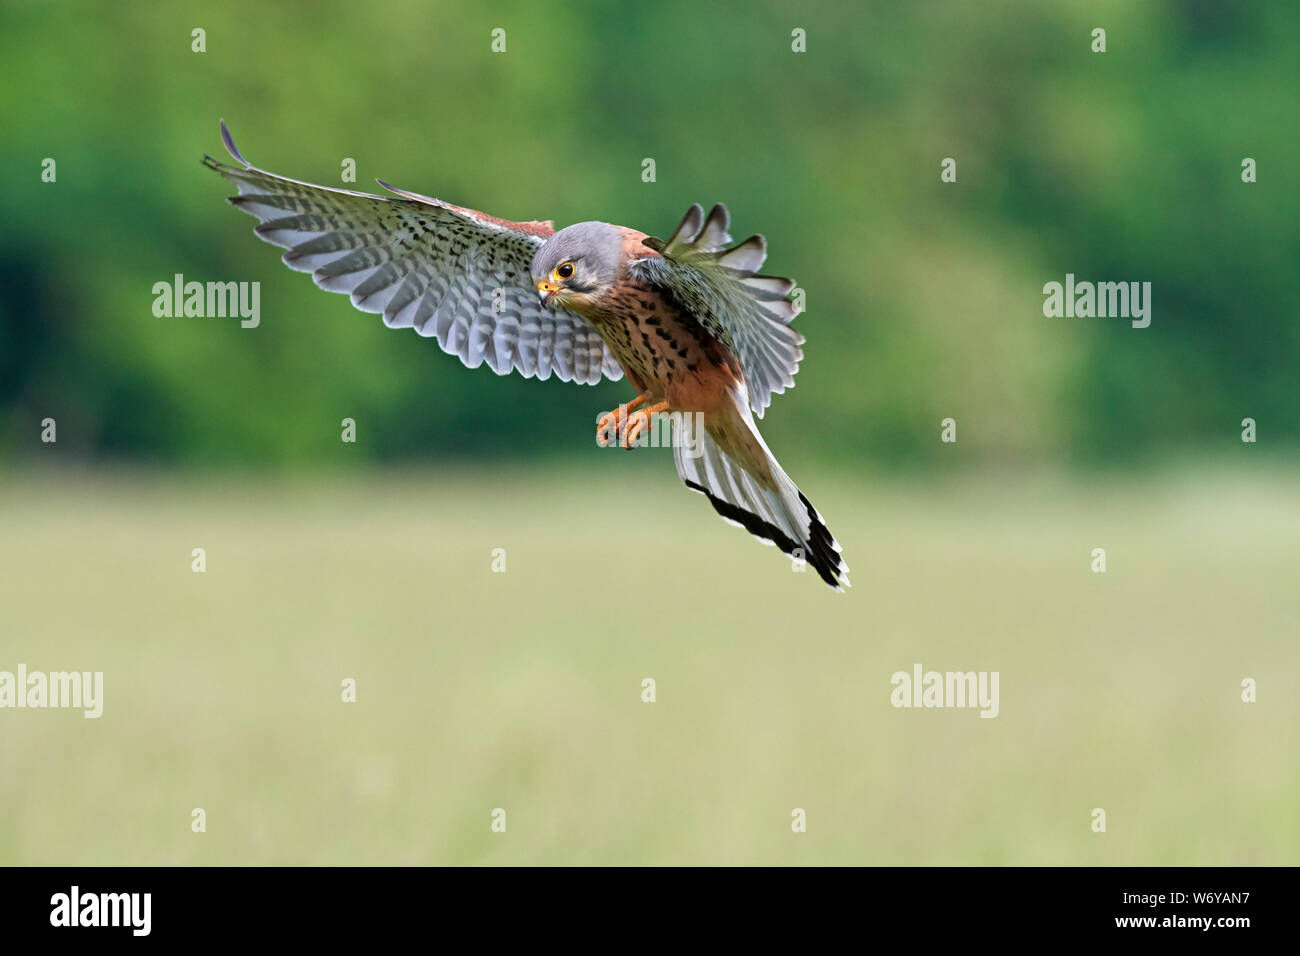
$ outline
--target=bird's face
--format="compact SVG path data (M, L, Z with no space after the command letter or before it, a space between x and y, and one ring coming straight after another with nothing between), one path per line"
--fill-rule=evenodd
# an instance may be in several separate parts
M531 264L531 274L542 304L549 308L561 306L586 315L597 312L601 301L617 279L621 239L616 229L606 223L586 222L567 227L549 238L537 252Z

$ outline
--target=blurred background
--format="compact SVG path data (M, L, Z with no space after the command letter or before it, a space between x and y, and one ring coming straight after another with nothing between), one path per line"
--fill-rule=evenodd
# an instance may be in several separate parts
M1300 333L1297 324L1300 15L1291 3L1164 2L784 4L456 2L87 4L10 0L0 11L4 186L0 198L0 668L104 670L105 716L0 711L0 863L1300 863L1295 580L1300 576ZM767 235L770 273L795 276L807 295L799 385L768 409L763 434L844 544L856 587L839 597L718 519L678 484L666 451L597 449L595 415L631 396L625 382L588 388L469 370L408 330L391 330L286 268L224 199L233 188L198 164L205 151L221 158L220 117L252 164L296 179L371 191L374 178L512 219L607 220L666 236L691 202L727 202L735 236ZM918 663L939 670L1000 670L1002 715L893 710L888 676ZM1151 282L1153 322L1043 317L1043 285L1070 272L1081 280ZM236 318L155 318L152 287L179 272L188 280L261 282L261 326L242 330ZM511 814L507 835L488 831L493 807ZM808 809L809 833L790 833L791 808ZM339 703L342 678L358 680L358 703ZM1094 806L1111 814L1106 835L1089 830ZM210 830L190 833L190 809L203 806ZM642 678L659 681L659 702L641 703ZM1108 572L1091 573L1092 548L1107 548ZM191 573L192 548L207 549L208 572ZM1246 677L1259 681L1259 703L1239 700ZM958 421L957 444L938 441L946 417ZM357 443L340 442L341 419L356 419ZM57 420L57 443L40 441L44 418ZM506 549L507 573L492 573L492 549ZM957 182L940 182L944 158L957 160Z

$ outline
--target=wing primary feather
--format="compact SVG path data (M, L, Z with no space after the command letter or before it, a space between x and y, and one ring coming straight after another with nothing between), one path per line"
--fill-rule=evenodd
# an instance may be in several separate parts
M677 228L663 246L667 248L675 248L679 245L687 245L694 242L699 234L704 221L704 214L703 207L697 203L690 207Z

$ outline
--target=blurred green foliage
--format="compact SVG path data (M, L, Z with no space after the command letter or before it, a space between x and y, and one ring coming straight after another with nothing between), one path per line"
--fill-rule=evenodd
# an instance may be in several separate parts
M764 428L777 453L891 465L938 465L940 418L959 419L965 461L1129 461L1192 451L1240 452L1239 420L1256 417L1264 444L1297 449L1297 139L1296 63L1300 61L1300 23L1295 4L955 2L820 5L797 11L786 4L456 2L76 4L9 0L0 10L0 113L4 119L0 262L0 452L16 458L40 453L39 420L58 419L60 453L170 463L263 465L573 452L590 447L595 414L629 395L622 382L590 389L467 370L410 331L393 331L284 268L224 199L231 187L198 165L203 152L220 153L217 120L223 116L253 163L296 178L337 185L343 157L357 160L359 189L375 177L510 218L605 219L665 235L692 201L729 203L737 237L763 231L771 245L768 271L795 276L807 293L806 355L796 390L777 400ZM1151 281L1154 322L1139 332L1120 320L1044 318L1041 287L1070 271L1085 279ZM188 279L261 281L262 326L250 332L231 319L154 318L151 286L180 272ZM338 442L340 419L359 421L357 446ZM958 160L958 182L940 183L942 158ZM1091 53L1091 29L1107 29L1108 52ZM1240 181L1244 156L1258 161L1258 183ZM642 158L656 159L657 183L641 182ZM57 183L40 181L43 158L57 160ZM491 53L490 32L507 30L507 52ZM793 28L807 30L807 53L791 52ZM206 30L206 53L191 52L193 28Z

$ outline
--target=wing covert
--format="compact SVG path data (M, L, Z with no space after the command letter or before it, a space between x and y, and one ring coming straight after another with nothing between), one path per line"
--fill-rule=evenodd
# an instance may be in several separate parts
M803 335L789 326L796 314L793 302L787 298L796 285L792 279L756 274L766 258L766 240L759 234L729 248L729 215L724 204L715 205L706 220L701 205L693 205L667 241L648 237L643 244L660 254L635 260L629 268L638 278L667 288L713 336L738 357L749 392L751 410L761 418L773 395L792 387L802 356Z

